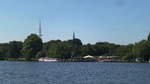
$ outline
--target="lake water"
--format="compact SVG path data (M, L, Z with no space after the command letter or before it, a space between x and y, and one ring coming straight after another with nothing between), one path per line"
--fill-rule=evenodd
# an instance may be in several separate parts
M0 61L0 84L150 84L150 64L146 63L109 63L87 62L85 63L81 62L71 62L73 63L67 62L57 62L53 63L45 62L14 62L4 61Z

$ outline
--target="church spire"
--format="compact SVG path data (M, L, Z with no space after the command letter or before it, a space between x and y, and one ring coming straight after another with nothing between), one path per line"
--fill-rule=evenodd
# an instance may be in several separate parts
M41 20L39 20L39 37L42 37L42 33L41 24Z
M73 39L75 39L75 33L73 31Z

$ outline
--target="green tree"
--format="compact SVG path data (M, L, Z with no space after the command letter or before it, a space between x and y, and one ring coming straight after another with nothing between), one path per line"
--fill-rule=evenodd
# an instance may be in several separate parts
M101 55L108 55L109 51L110 44L106 42L97 42L95 45L96 51L96 55L100 56Z
M145 60L143 61L148 61L150 57L150 41L148 40L143 40L139 42L134 45L133 51L133 55L139 58L143 58Z
M36 55L37 60L38 58L45 57L46 56L46 52L43 50L41 51L39 51Z
M9 44L7 43L2 43L4 44L0 44L0 58L3 59L10 57L9 56L8 52L9 50Z
M94 45L89 44L82 46L82 49L81 50L82 56L91 55L96 56L96 47Z
M72 39L74 40L69 40L67 41L68 45L69 45L71 58L73 58L77 57L81 55L81 51L82 43L80 39L76 38Z
M47 52L48 52L47 56L54 58L58 58L65 59L73 58L79 56L80 56L80 48L82 47L82 43L80 39L74 38L76 39L64 41L56 40L49 41L48 43L44 44L44 47L47 48Z
M150 34L149 32L148 39L150 42Z
M134 44L128 44L130 45L122 45L116 49L118 50L115 51L115 55L120 57L124 59L129 61L133 61L135 57L134 58L132 53L133 45Z
M62 52L61 47L61 43L53 43L49 48L48 53L48 57L55 58L61 58L61 50Z
M9 41L8 52L8 58L17 58L21 56L21 52L22 46L23 43L19 41L11 41L10 43Z
M37 35L36 34L32 34L28 36L27 39L26 38L23 44L23 48L22 51L23 57L27 60L31 60L31 58L36 58L37 53L42 50L42 42L41 38Z
M66 59L71 58L71 50L72 52L71 48L72 50L72 45L68 43L66 41L64 42L56 42L51 44L51 46L49 46L48 51L48 57L57 58Z
M45 52L45 56L49 56L50 58L49 51L51 47L54 43L58 43L62 41L60 40L52 40L50 41L49 41L43 44L43 52Z

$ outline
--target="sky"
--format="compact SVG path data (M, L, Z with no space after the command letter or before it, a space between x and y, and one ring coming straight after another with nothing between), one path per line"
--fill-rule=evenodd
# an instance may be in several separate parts
M44 42L51 40L58 40L56 39L65 40L72 39L72 35L74 31L75 33L77 38L81 39L84 44L91 43L93 44L97 42L109 42L119 44L125 44L134 43L147 38L148 35L150 31L150 0L0 0L0 43L8 42L13 40L24 41L26 37L32 33L36 33L38 34L39 19L41 19L43 36L42 38Z

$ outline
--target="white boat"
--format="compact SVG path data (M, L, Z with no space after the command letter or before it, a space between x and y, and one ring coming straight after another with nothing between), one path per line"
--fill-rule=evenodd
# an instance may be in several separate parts
M51 62L57 62L58 60L58 58L50 58L46 57L42 57L38 59L38 61Z

